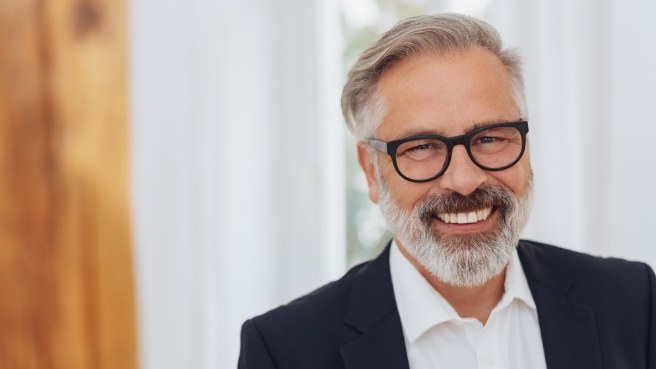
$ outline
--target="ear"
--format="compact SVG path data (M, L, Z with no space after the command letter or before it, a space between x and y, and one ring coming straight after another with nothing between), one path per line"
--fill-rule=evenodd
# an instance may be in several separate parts
M367 181L369 192L368 190L369 197L373 203L378 203L379 190L377 178L375 174L375 170L373 160L370 155L370 151L369 147L366 143L362 142L357 143L358 156L358 160L361 167L365 174Z

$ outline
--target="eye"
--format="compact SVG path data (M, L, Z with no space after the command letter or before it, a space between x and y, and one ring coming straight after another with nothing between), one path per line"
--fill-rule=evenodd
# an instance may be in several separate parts
M476 144L485 144L498 143L502 141L503 141L503 139L498 137L486 136L485 136L477 139L477 141L473 143Z
M424 143L426 144L422 144L411 147L405 151L408 152L416 152L424 150L429 150L436 147L435 146L434 144Z
M515 127L498 127L487 129L475 135L472 138L470 142L472 146L481 145L481 146L502 145L512 142L521 142L521 134Z
M418 139L416 140L408 141L399 146L397 153L397 157L415 160L424 160L443 156L445 155L446 147L444 143L438 140L428 139Z

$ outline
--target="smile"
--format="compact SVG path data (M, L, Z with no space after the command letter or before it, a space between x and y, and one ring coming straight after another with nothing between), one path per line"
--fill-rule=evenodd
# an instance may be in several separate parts
M493 208L489 207L490 208L481 209L476 211L453 213L438 213L436 217L446 223L468 224L486 220L492 212Z

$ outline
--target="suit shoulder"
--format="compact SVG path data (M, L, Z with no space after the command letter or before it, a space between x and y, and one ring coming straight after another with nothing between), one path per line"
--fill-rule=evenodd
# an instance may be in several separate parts
M613 257L603 257L552 245L529 240L521 240L519 244L519 252L527 257L542 259L546 261L556 260L580 267L593 267L597 266L606 267L612 266L623 267L644 267L645 263Z
M619 258L596 256L534 241L521 240L518 249L527 276L537 274L543 277L549 275L560 277L572 277L580 283L590 282L599 285L622 287L634 285L638 282L648 282L649 276L654 273L649 266L642 262L631 261Z
M357 335L356 331L343 323L354 281L362 273L366 273L368 262L353 268L340 279L325 285L312 292L245 322L242 329L242 350L240 356L244 360L253 355L271 358L273 362L295 363L293 367L332 368L340 367L341 359L338 348ZM269 353L264 356L261 352Z

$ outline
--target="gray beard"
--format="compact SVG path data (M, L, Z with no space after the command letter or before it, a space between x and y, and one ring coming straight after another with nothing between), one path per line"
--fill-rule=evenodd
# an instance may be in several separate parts
M482 285L504 270L518 244L520 233L527 220L532 196L532 172L523 196L516 196L503 186L482 186L468 196L451 193L430 196L420 202L410 211L403 210L392 197L386 184L379 175L379 207L390 229L406 251L435 278L456 287L469 287ZM500 222L496 228L484 233L469 235L454 235L444 234L432 227L438 213L449 212L453 213L485 208L492 205L500 217Z

